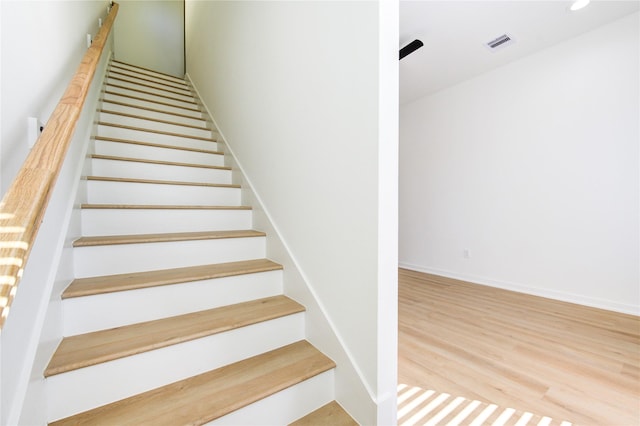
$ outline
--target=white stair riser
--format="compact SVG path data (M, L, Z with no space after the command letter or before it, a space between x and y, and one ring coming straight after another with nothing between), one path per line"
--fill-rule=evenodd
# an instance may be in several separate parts
M141 74L117 67L111 67L108 73L113 77L128 79L146 84L152 84L173 89L191 91L190 86L184 82L173 81L169 81L166 79L160 79L154 76Z
M161 81L167 79L179 84L184 84L185 82L182 78L160 73L150 70L137 68L123 63L115 62L115 61L111 64L113 68L124 69L131 73L138 75L145 78L151 77L156 78Z
M286 425L327 404L335 399L334 384L334 370L329 370L279 392L210 422L205 425L243 426L266 425Z
M101 155L152 160L218 166L224 166L224 155L184 150L134 144L111 141L95 140L95 153Z
M166 242L157 243L109 245L74 248L75 276L78 278L173 268L255 259L265 257L265 237L252 237L250 238L231 238L207 240Z
M180 181L208 183L230 184L232 179L232 174L231 170L184 166L158 164L129 161L105 159L93 158L91 162L91 173L96 176L131 178L143 179L164 180L170 179Z
M192 209L187 210L141 209L81 209L81 222L82 235L88 236L120 235L177 232L192 232L248 229L252 228L252 210L214 210Z
M118 104L107 101L104 101L102 108L104 109L129 114L136 115L148 118L175 122L187 125L202 127L209 127L207 121L202 119L196 118L186 117L179 115L156 111L150 111L146 109L125 105ZM163 110L160 108L156 107L155 110ZM131 104L131 102L126 102L127 104Z
M188 86L178 86L168 82L165 83L160 81L144 77L139 77L130 75L124 75L120 73L110 71L108 74L108 80L114 80L122 84L132 85L132 87L140 87L151 88L170 93L174 93L193 98L195 97Z
M191 101L186 101L177 95L168 97L154 94L150 94L151 90L135 89L124 87L119 84L106 84L106 90L107 90L121 94L126 95L144 98L153 101L167 103L174 106L189 108L193 109L198 106Z
M113 93L116 91L106 88L110 93L103 93L103 99L126 103L148 108L152 108L173 113L188 115L195 118L202 118L203 114L199 111L193 111L194 107L192 105L187 109L170 105L170 102L165 102L159 103L146 100L136 99L135 98L142 98L143 96L132 95L134 98Z
M282 270L272 271L197 281L103 294L63 299L63 335L70 336L147 321L179 315L282 294Z
M103 122L135 127L150 129L157 131L169 132L192 136L208 138L213 138L213 133L208 129L196 129L192 127L183 126L174 124L170 124L143 119L124 116L116 114L112 114L107 112L101 112L99 115L99 120Z
M99 125L97 131L97 135L107 137L154 143L208 150L217 150L217 143L213 141L199 139L195 138L146 132L147 131L121 128L107 125Z
M108 362L46 378L46 390L48 398L48 420L52 421L131 396L229 364L294 342L304 338L304 312L222 333Z
M240 189L236 188L159 184L128 182L120 182L89 180L87 183L88 203L101 204L131 204L154 205L199 205L222 206L240 206Z

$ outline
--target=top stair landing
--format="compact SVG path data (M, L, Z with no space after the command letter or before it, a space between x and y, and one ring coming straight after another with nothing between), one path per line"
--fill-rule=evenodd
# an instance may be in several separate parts
M110 70L130 73L137 76L142 76L156 80L172 84L185 86L189 86L185 80L171 75L146 68L130 64L114 59L112 59Z

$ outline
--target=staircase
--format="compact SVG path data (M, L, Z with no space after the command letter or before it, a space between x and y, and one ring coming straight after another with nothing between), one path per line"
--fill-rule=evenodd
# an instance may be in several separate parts
M241 205L241 188L234 183L210 124L186 81L112 60L108 72L89 169L91 173L80 184L85 194L81 210L82 237L74 242L75 279L62 294L64 338L46 368L47 418L53 424L163 425L242 424L352 425L357 424L334 400L334 362L305 340L305 307L283 295L282 266L266 259L265 234L252 229L252 207Z

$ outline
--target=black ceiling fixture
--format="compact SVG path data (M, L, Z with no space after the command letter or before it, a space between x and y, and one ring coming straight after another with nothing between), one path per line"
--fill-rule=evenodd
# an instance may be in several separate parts
M401 49L400 48L399 57L400 60L412 53L416 50L423 46L423 42L417 39L416 39Z

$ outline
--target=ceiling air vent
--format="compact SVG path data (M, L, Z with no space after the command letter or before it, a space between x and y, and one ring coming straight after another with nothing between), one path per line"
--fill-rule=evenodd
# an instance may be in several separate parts
M513 43L514 41L512 37L506 34L504 34L486 43L486 45L490 50L494 50L499 48L500 47L504 47L509 44Z

